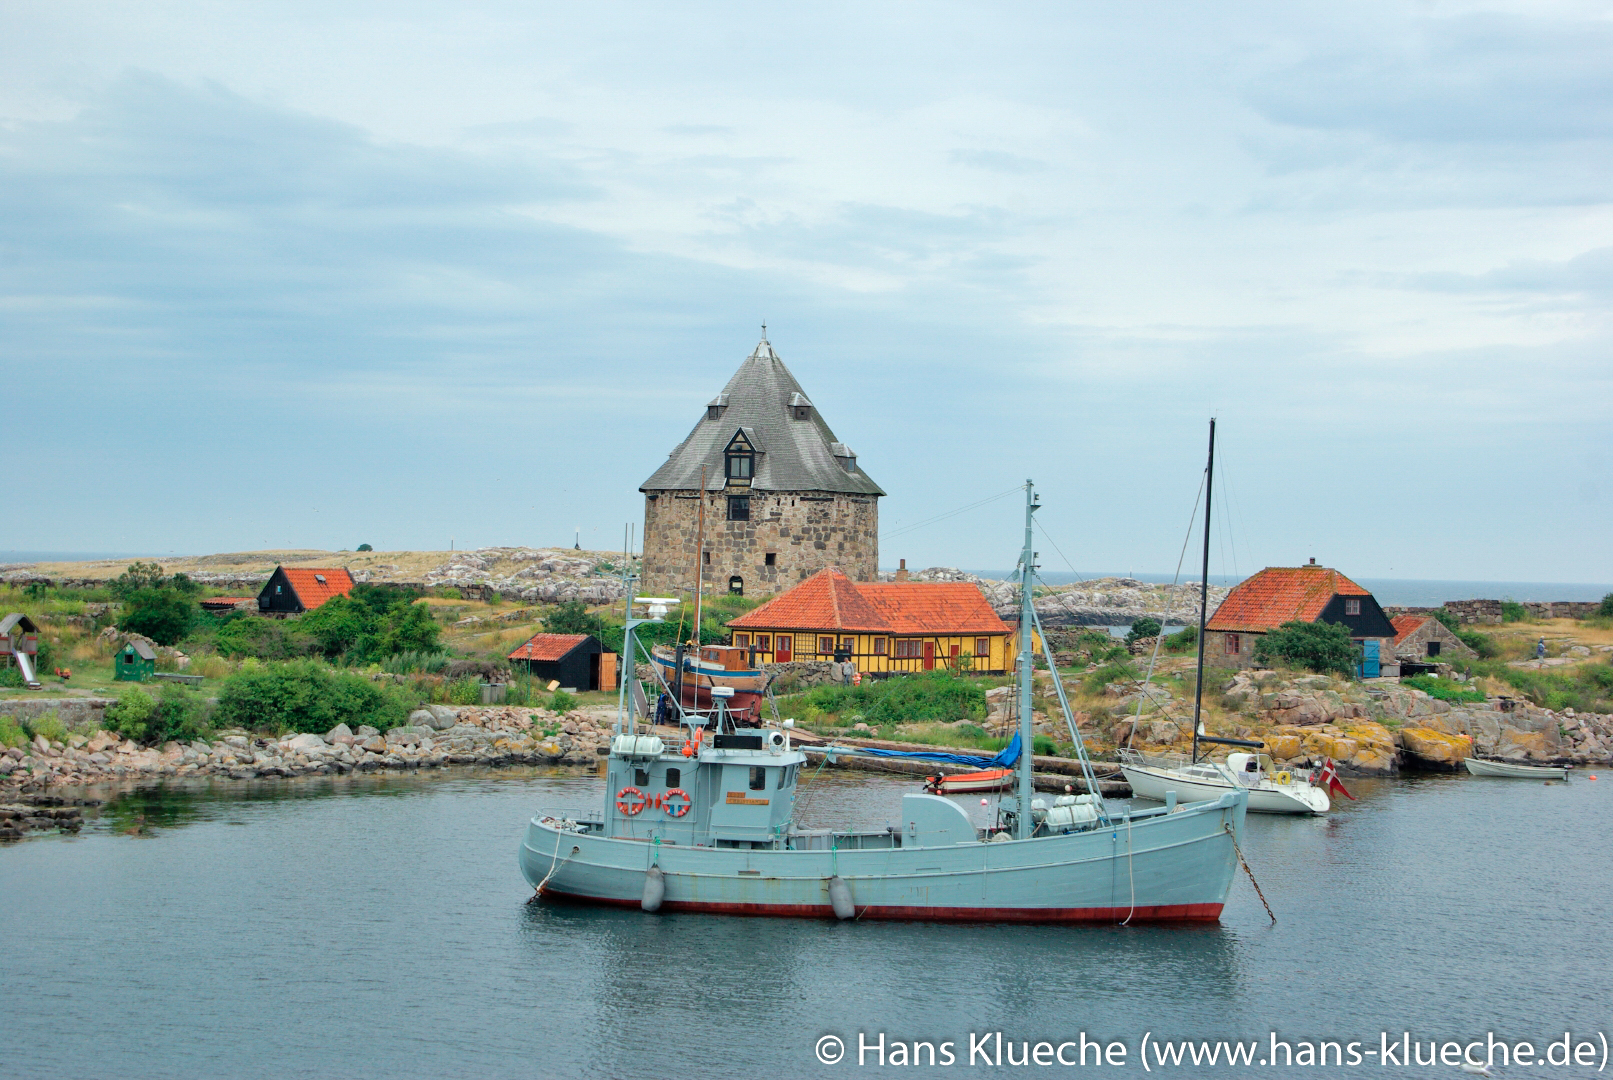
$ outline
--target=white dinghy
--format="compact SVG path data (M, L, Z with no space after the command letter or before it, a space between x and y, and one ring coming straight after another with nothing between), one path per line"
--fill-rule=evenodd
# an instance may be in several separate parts
M1557 779L1564 780L1568 777L1566 768L1549 766L1534 766L1508 762L1468 758L1463 761L1469 773L1476 776L1525 779Z

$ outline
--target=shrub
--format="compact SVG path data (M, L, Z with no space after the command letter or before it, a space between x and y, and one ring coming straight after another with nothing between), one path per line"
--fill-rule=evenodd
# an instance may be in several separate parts
M1456 615L1446 608L1442 607L1433 613L1434 618L1454 633L1460 635L1462 629L1462 625Z
M122 630L141 634L164 646L173 646L188 633L196 621L199 610L194 600L179 591L166 588L147 588L133 591L124 602L124 609L119 621Z
M448 684L447 691L447 703L455 705L474 705L480 703L480 680L474 677L468 677L456 680Z
M131 687L113 704L107 707L104 721L108 730L136 741L144 742L156 709L156 701L140 687Z
M588 612L585 604L579 600L559 604L543 618L542 622L545 632L559 634L588 634L602 640L609 631L606 621L602 617Z
M869 725L897 723L949 722L961 719L982 720L986 715L985 690L977 680L961 678L947 670L878 680L866 680L859 686L830 685L813 688L802 696L802 704L823 714L860 714Z
M1303 667L1319 673L1335 673L1347 677L1353 673L1359 656L1359 648L1351 639L1348 629L1338 624L1292 620L1261 636L1255 645L1254 658L1264 662L1281 662L1290 666Z
M443 672L450 662L449 654L442 652L425 652L414 650L406 650L394 654L381 661L381 670L395 674L409 674L417 672L432 674Z
M1401 679L1401 684L1421 690L1437 699L1453 703L1477 703L1485 701L1486 697L1481 691L1430 675L1420 675Z
M549 710L558 714L564 714L576 708L579 700L573 695L563 690L558 690L553 693L548 703Z
M384 730L404 724L414 702L398 688L385 689L356 674L334 671L319 663L305 660L279 664L246 666L225 682L219 696L216 718L221 725L262 729L322 733L342 722L352 727L367 723Z
M1162 624L1155 618L1145 616L1134 621L1125 638L1126 643L1130 645L1143 638L1160 636Z
M374 550L371 544L364 543L359 545L355 550L359 552L369 552Z
M1082 683L1088 694L1100 694L1108 684L1119 679L1138 679L1139 673L1129 662L1121 661L1107 664L1086 676Z
M155 700L139 688L132 688L116 703L106 710L107 729L139 743L157 746L171 740L191 740L205 737L211 733L207 703L200 695L179 686L164 686Z
M1528 615L1522 604L1511 600L1504 600L1501 604L1503 622L1508 623L1524 621Z
M1169 653L1183 653L1196 650L1197 644L1197 626L1190 625L1177 632L1166 636L1163 643L1164 650Z
M1459 629L1454 631L1459 639L1472 650L1482 659L1489 659L1495 657L1499 651L1493 640L1487 635L1475 630L1467 629Z
M14 718L7 716L0 716L0 746L13 747L23 747L29 740L28 736Z
M297 623L248 615L231 618L216 632L214 644L219 653L231 657L253 657L264 660L287 660L306 656L318 650L318 644L310 635L303 633Z
M11 664L0 665L0 687L16 688L24 686L23 677L19 668Z

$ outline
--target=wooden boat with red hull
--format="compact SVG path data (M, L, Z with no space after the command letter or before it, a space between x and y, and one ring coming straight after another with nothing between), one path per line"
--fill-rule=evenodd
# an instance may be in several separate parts
M737 722L746 726L755 726L759 721L761 700L766 691L767 676L753 661L751 651L743 647L706 645L683 652L681 679L679 679L678 650L670 646L658 645L650 652L660 678L666 686L679 691L683 710L704 712L715 708L711 693L713 686L728 686L734 691L726 706Z
M935 794L957 794L999 790L1013 786L1016 772L1010 768L1000 768L966 773L932 775L926 779L925 789Z

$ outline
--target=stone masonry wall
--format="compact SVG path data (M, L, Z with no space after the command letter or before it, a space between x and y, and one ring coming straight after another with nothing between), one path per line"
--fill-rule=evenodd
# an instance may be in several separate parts
M705 546L711 561L702 567L704 588L709 593L727 593L731 575L742 577L745 596L767 596L783 591L824 568L838 567L856 581L876 581L878 564L878 507L872 496L802 492L750 492L750 521L726 521L728 493L708 493L705 499ZM700 499L692 492L647 492L645 509L642 594L693 592ZM774 565L767 566L767 554L774 554Z

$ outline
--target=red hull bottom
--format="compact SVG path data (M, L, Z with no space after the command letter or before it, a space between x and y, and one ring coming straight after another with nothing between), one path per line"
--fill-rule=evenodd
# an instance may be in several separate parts
M1012 909L903 906L871 906L859 909L856 919L975 923L1102 924L1129 922L1218 922L1224 905L1207 903L1145 907ZM660 910L667 912L686 912L761 917L834 918L829 905L762 904L665 901ZM543 893L544 898L562 902L639 909L639 900L588 897L549 890Z

